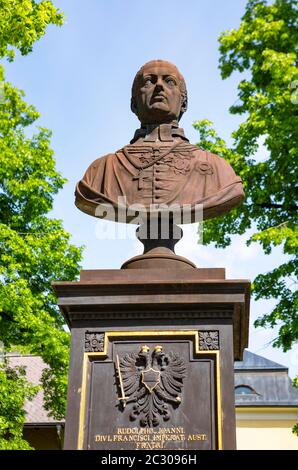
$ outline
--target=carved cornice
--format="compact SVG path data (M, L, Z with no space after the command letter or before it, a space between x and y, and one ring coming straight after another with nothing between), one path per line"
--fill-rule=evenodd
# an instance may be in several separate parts
M73 312L69 313L69 318L73 321L89 320L124 319L184 319L207 318L211 319L220 318L230 318L234 315L232 310L209 310L204 311L156 311L151 312L135 311L101 312Z

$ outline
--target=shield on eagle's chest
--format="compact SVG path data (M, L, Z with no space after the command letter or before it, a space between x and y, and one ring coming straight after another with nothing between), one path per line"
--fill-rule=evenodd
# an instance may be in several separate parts
M158 384L160 381L160 371L151 368L142 372L142 382L149 391L151 393Z

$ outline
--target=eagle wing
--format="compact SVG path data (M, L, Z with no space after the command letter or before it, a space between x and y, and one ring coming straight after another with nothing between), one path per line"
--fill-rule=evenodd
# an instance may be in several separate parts
M182 390L183 384L183 380L186 376L186 368L184 360L175 353L171 353L166 356L167 361L161 372L161 381L156 390L157 394L162 398L167 401L173 402L177 404L181 399L180 395Z
M119 362L120 368L125 396L129 398L128 402L129 401L133 401L135 398L135 394L140 386L140 371L136 364L138 355L133 353L131 354L127 354L121 358Z

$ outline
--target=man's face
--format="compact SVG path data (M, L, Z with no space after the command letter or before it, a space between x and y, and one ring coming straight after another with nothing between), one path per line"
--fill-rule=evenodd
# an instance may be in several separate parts
M179 86L179 79L175 68L165 64L150 64L144 68L138 82L138 89L135 97L136 113L142 124L155 124L168 123L179 118L182 104L182 98Z

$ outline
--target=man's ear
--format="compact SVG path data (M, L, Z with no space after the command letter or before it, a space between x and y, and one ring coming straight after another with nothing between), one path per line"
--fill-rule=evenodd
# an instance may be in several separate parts
M131 100L131 111L135 114L137 115L137 108L136 101L134 97L132 97Z
M181 114L183 114L187 111L188 103L187 94L186 94L182 97L181 110Z

